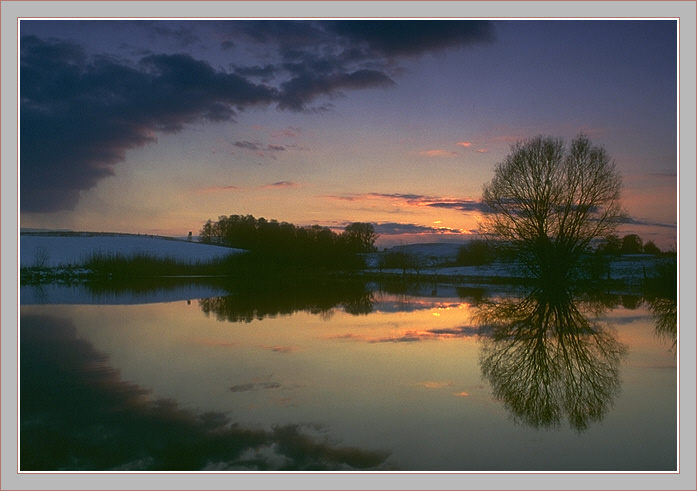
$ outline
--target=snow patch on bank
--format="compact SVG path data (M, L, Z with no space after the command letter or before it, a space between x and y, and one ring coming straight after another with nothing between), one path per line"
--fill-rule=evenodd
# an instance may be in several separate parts
M112 234L56 235L20 234L20 267L31 267L38 266L52 268L63 266L79 266L95 254L131 256L143 254L158 258L168 258L187 263L205 262L242 252L245 250L160 237Z

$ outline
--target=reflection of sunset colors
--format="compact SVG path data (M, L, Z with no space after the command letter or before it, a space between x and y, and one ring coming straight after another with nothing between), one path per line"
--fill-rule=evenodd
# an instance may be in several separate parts
M580 439L573 428L539 432L513 424L506 406L494 398L506 380L497 376L492 386L482 375L481 365L508 345L513 349L536 339L500 337L510 321L499 317L499 327L474 329L473 315L492 301L503 305L506 289L461 288L451 292L445 285L414 296L395 286L399 293L351 287L311 289L307 295L299 289L260 292L248 298L238 290L225 302L219 298L134 305L50 304L21 305L22 318L49 318L72 326L75 346L103 354L97 375L112 373L153 400L170 400L160 408L202 416L203 429L214 430L229 421L238 424L229 431L249 429L301 445L319 458L318 447L303 445L311 441L333 443L323 449L361 449L371 456L389 456L386 468L403 470L530 470L532 454L536 470L628 469L675 469L676 373L672 339L659 336L652 305L642 305L639 298L601 295L598 299L608 310L599 320L603 332L583 335L573 354L599 354L588 342L596 339L608 347L604 324L617 325L617 341L628 346L627 363L621 364L622 386L601 429L596 423ZM547 354L560 354L549 362L567 361L575 367L592 360L565 357L554 347L575 345L572 331L546 337ZM519 350L504 359L528 360L529 351ZM299 434L313 436L310 440L273 430L295 428ZM586 370L581 388L598 390L590 386L592 371ZM573 394L564 388L555 377L554 395ZM60 343L60 349L46 352L52 360L70 346ZM173 412L150 412L156 422ZM57 332L50 321L40 333ZM587 401L588 391L582 398L566 398L565 402ZM94 380L94 365L89 366L85 377ZM63 403L64 414L71 415L72 407ZM51 414L47 405L40 406L41 414ZM535 333L519 325L521 334ZM525 318L526 309L512 313ZM85 300L95 293L84 289ZM378 465L370 458L363 466ZM540 452L530 452L531 441ZM203 440L193 439L198 449ZM30 356L21 359L32 365ZM61 387L53 385L51 395ZM118 410L114 417L122 424ZM332 452L335 457L349 454Z
M374 305L374 313L371 317L372 323L361 326L361 330L327 336L328 339L343 339L349 341L372 343L406 343L424 341L459 340L475 340L479 332L477 327L473 327L471 323L472 313L470 304L455 301L449 302L425 298L410 297L407 303L400 302L400 298L392 295L376 295L377 299Z
M461 240L477 232L482 210L481 189L516 141L542 134L572 140L580 131L608 151L624 178L624 204L629 216L619 233L635 232L665 249L676 245L676 146L676 21L444 21L371 24L365 21L21 21L20 193L21 227L147 233L184 236L221 215L251 215L303 225L317 224L339 229L354 221L375 223L380 246L402 243Z

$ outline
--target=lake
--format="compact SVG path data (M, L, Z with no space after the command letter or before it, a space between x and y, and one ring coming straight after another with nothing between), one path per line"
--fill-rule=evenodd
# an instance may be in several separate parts
M163 288L89 288L82 286L22 286L20 314L20 457L22 470L211 470L510 471L675 471L677 464L677 383L675 301L615 293L542 292L511 286L339 282L327 280L294 284L285 282L231 286L180 281Z

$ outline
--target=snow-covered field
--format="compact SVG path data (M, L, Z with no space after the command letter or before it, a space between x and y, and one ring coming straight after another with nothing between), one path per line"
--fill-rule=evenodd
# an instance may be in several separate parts
M78 266L82 264L93 254L132 256L140 253L160 258L171 258L179 261L192 263L208 261L244 251L237 249L180 240L146 236L112 234L52 235L20 234L20 267L40 266L45 267Z

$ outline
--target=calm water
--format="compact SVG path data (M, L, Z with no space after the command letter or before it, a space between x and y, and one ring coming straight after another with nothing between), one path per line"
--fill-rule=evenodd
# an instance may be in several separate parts
M420 470L424 471L589 470L676 470L676 374L674 302L616 295L577 298L558 292L529 292L431 285L411 288L321 284L310 287L273 286L219 290L214 287L173 286L166 290L104 291L57 287L21 290L21 469L212 470Z

